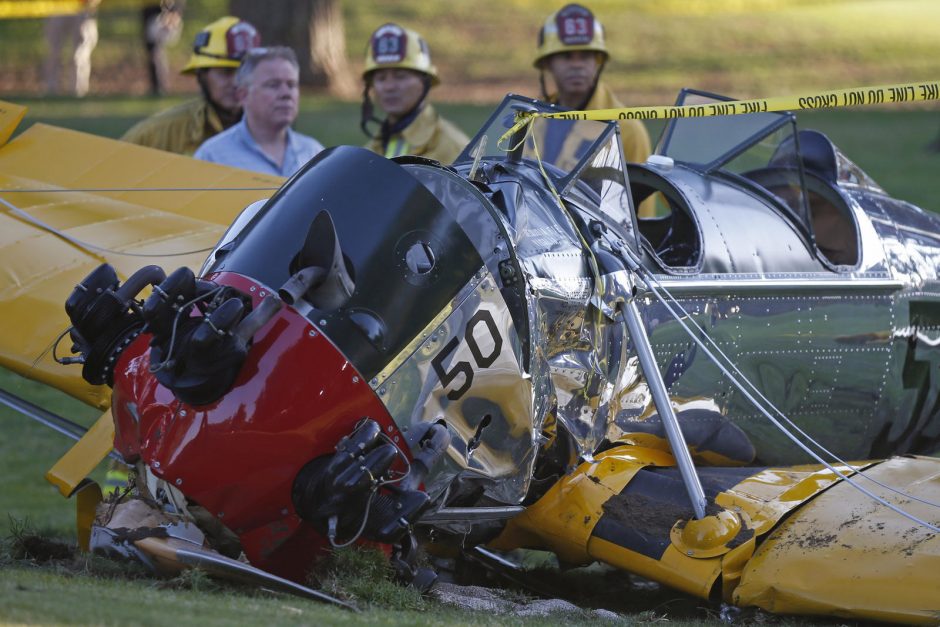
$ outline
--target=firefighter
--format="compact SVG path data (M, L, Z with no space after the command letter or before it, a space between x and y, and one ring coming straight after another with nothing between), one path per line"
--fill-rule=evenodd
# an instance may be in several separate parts
M470 140L456 125L441 117L426 99L430 89L439 83L437 71L431 60L428 45L417 33L396 24L388 23L378 28L372 35L369 41L363 75L364 87L361 122L362 131L371 138L367 148L388 158L405 154L423 156L449 165ZM386 116L383 121L375 117L370 92L374 92L376 103ZM374 135L369 126L373 121L379 125Z
M155 114L132 127L121 139L129 142L180 154L191 155L205 140L234 125L240 120L242 112L237 100L234 78L243 56L251 49L260 45L260 36L253 25L236 17L226 16L206 26L195 38L193 52L181 73L195 75L202 96Z
M576 4L568 4L548 17L539 31L534 66L538 70L542 99L570 110L587 110L620 108L624 106L614 95L600 77L609 58L603 26L586 7ZM624 158L629 162L644 163L651 151L649 135L644 125L638 120L619 121L622 139ZM655 210L652 201L645 201L638 210L641 216L652 216ZM550 76L555 88L553 93L549 93L546 84L546 73ZM578 138L571 137L571 144ZM559 146L563 152L567 147Z

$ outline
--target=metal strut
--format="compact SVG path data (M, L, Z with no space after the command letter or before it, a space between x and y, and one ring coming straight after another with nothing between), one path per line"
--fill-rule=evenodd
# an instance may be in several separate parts
M648 335L642 321L635 299L635 289L631 289L629 293L621 293L617 295L622 298L622 306L620 310L634 344L641 370L646 380L656 408L662 420L670 446L697 519L705 518L706 498L691 456L670 401L667 389L655 359ZM641 268L638 262L621 242L617 242L612 247L609 242L604 242L622 264L619 271L626 274L632 287L637 280L641 280ZM606 251L595 245L594 253L606 259Z
M656 408L661 418L674 456L697 519L705 518L706 498L692 459L672 407L664 381L656 363L648 336L634 299L629 297L623 305L622 315L626 323L638 357L641 369L649 387Z
M75 441L80 440L89 429L64 417L46 410L20 397L5 390L0 389L0 404L18 412L24 416L42 424ZM107 455L117 461L124 462L120 455L113 450Z

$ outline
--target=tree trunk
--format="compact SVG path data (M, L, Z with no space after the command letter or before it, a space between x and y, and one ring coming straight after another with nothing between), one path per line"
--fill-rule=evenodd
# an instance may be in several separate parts
M346 54L346 44L342 9L340 0L311 0L310 4L311 12L308 27L310 45L309 49L312 62L318 64L326 76L330 92L339 97L353 98L360 90L359 85L360 81L351 73Z
M354 97L359 90L357 78L352 75L346 57L345 34L340 0L241 0L229 0L230 13L253 24L258 29L264 46L284 45L293 48L297 52L300 65L300 80L303 85L326 88L334 95L347 98Z

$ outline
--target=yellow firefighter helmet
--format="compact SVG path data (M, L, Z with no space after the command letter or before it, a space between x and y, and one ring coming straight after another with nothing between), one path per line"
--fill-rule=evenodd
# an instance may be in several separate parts
M565 6L548 17L539 31L536 57L533 66L540 69L545 58L557 53L575 51L593 51L602 55L605 62L609 55L606 46L603 26L586 7L573 3Z
M370 74L378 69L391 68L401 68L420 72L429 76L433 85L437 85L439 81L436 68L432 63L427 42L416 32L393 23L388 23L379 27L371 36L367 48L363 79L368 80Z
M194 41L193 52L187 64L182 70L183 74L193 73L199 69L218 68L238 68L247 51L260 45L260 36L253 25L236 17L227 16L214 21L198 33Z

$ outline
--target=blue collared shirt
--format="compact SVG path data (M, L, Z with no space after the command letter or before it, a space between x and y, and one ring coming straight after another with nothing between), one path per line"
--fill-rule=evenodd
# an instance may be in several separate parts
M313 138L294 131L288 127L286 147L283 162L280 168L269 156L264 153L249 131L244 117L239 123L204 142L195 152L193 156L198 159L264 173L288 177L293 174L323 149L323 145Z

